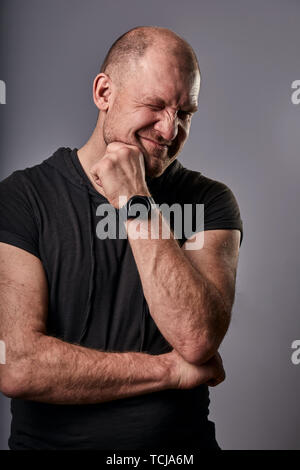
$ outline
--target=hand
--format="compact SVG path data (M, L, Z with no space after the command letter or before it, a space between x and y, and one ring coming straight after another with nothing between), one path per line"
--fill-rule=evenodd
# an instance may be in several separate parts
M139 194L140 195L151 196L145 180L145 168L143 155L138 147L120 142L112 142L107 146L105 156L89 170L95 182L104 192L107 199L115 208L119 209L119 196L126 196L126 200L121 201L121 205L124 205L131 196Z
M224 371L222 359L219 353L218 353L205 363L199 366L194 365L187 362L182 357L174 348L170 353L167 353L173 362L174 382L176 384L175 388L182 389L188 389L196 387L204 383L210 386L215 386L224 381L225 379L225 371Z

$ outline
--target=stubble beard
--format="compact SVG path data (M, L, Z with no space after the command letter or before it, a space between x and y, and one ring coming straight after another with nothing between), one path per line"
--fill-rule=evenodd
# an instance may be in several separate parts
M118 137L118 133L116 127L115 129L114 121L111 117L110 113L108 113L104 121L103 126L103 139L106 145L106 146L115 141L127 143L129 145L135 145L139 147L144 157L145 170L145 174L147 178L156 178L162 175L165 170L174 159L173 155L170 159L169 153L169 149L165 150L156 149L152 149L150 153L145 147L138 137L139 136L135 136L136 142L125 142L122 138Z

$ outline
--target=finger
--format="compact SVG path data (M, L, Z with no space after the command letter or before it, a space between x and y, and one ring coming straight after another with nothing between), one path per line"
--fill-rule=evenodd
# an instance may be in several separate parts
M122 148L126 147L129 148L136 150L140 152L140 149L135 145L130 144L123 142L115 141L113 142L112 142L107 145L106 152L109 153L117 151Z
M98 186L103 187L101 181L101 180L97 173L96 174L96 170L92 170L91 168L90 172L91 176L92 176L93 180Z
M103 188L103 186L99 177L96 177L95 179L95 183L102 188Z
M129 147L129 145L124 143L124 142L115 141L108 144L106 150L107 153L114 152L124 147L125 146Z

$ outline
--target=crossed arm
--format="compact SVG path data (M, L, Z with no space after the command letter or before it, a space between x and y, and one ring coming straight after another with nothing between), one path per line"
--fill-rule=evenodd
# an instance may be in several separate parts
M130 241L141 277L145 294L150 307L150 312L162 333L175 349L170 353L156 356L135 352L118 353L95 350L68 343L47 335L45 326L47 317L48 289L46 277L41 261L26 251L0 242L0 337L6 344L6 365L0 364L0 389L6 396L55 403L97 403L172 388L192 388L202 383L216 385L225 379L220 355L214 353L228 327L230 308L233 297L235 270L238 248L238 236L235 231L212 231L207 238L208 242L203 252L183 252L174 240L140 240ZM148 250L147 258L148 264L144 264L144 249ZM140 243L146 242L152 244L143 248ZM202 271L207 273L202 286ZM206 309L206 298L209 298L209 309ZM197 269L201 263L201 272Z
M240 239L240 232L236 230L213 230L204 232L204 242L201 249L186 249L187 245L202 237L200 233L188 240L181 249L170 231L170 238L162 239L162 227L166 222L158 210L156 214L160 220L160 231L158 239L151 237L151 224L147 220L141 223L134 219L127 222L127 231L134 256L142 283L145 297L149 306L150 313L161 332L170 344L189 362L193 364L202 364L215 355L228 329L235 292L235 285ZM145 238L130 236L139 230L143 231Z

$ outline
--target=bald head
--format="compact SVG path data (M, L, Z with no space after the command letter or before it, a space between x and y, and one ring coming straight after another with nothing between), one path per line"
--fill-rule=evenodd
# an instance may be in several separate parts
M188 42L169 29L155 26L143 26L134 28L125 33L115 41L109 50L102 64L100 71L109 75L114 82L121 87L126 84L126 79L133 75L135 69L139 62L150 48L156 49L170 57L176 58L182 69L188 72L198 71L200 73L198 61L195 53Z

